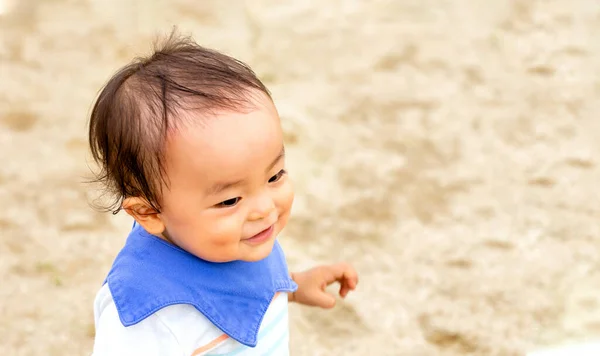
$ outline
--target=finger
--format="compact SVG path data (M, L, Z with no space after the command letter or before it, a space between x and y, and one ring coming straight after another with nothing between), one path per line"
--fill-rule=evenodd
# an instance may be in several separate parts
M343 292L344 296L349 292L347 291L353 290L356 288L358 281L358 277L356 272L352 266L348 265L347 265L343 275L339 280L340 284L342 285L342 289L344 289L340 291Z
M351 273L348 273L346 282L351 290L353 290L357 287L358 281L358 275L354 269Z
M357 281L357 274L353 267L346 263L340 263L324 267L324 277L328 285L336 281L342 282L345 280L350 280ZM353 283L356 284L356 282Z
M347 283L349 288L353 291L355 289L358 283L358 274L355 269L351 266L349 264L348 269L344 275L345 279L346 277L345 283Z
M350 287L346 284L342 284L342 287L341 285L339 293L342 298L345 298L350 290Z
M329 309L334 307L336 303L335 297L328 293L319 291L313 295L312 296L311 300L313 305L326 309Z
M341 284L340 291L339 291L341 298L345 298L350 291L355 290L356 286L356 280L348 279L350 280L344 280Z

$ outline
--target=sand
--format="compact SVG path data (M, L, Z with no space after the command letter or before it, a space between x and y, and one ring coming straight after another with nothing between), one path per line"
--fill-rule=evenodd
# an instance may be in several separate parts
M281 114L288 144L288 161L297 192L293 218L281 237L292 270L343 260L352 262L361 274L360 288L330 312L291 305L292 355L521 355L529 349L600 337L600 205L600 102L600 3L596 0L446 1L442 0L362 1L231 1L3 0L0 9L0 217L0 355L89 355L94 338L92 301L131 224L128 216L96 213L88 206L95 189L83 182L90 177L86 138L87 117L96 92L113 72L135 55L147 53L155 35L168 32L174 24L203 44L225 51L251 64L272 91Z

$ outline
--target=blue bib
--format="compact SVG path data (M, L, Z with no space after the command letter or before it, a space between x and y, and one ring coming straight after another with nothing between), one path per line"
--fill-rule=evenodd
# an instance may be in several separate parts
M197 257L148 233L139 225L134 224L125 245L116 258L106 279L122 323L126 327L140 322L160 309L173 304L188 304L193 306L216 326L231 338L249 347L256 347L258 329L268 308L276 292L293 292L298 288L289 275L284 254L279 243L275 242L274 248L268 257L258 262L250 262L236 261L224 263L211 263Z

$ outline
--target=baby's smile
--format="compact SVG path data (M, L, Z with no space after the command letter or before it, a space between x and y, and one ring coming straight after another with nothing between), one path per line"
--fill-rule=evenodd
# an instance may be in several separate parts
M250 244L260 244L265 242L273 237L274 227L274 225L270 225L267 229L265 229L258 233L248 238L241 240L244 242Z

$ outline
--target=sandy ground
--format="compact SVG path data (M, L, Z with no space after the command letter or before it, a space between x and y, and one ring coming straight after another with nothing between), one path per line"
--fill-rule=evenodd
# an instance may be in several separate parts
M600 337L600 183L600 3L596 0L523 0L279 1L13 0L0 2L0 84L0 355L88 355L93 341L92 299L131 225L128 217L97 214L87 206L94 189L83 183L89 176L86 131L87 116L98 89L111 74L134 55L146 53L156 33L168 32L174 23L203 44L221 49L250 63L273 91L284 122L291 170L298 191L294 217L282 237L292 270L344 259L353 262L361 274L360 289L332 312L292 306L292 355L521 355L532 348Z

